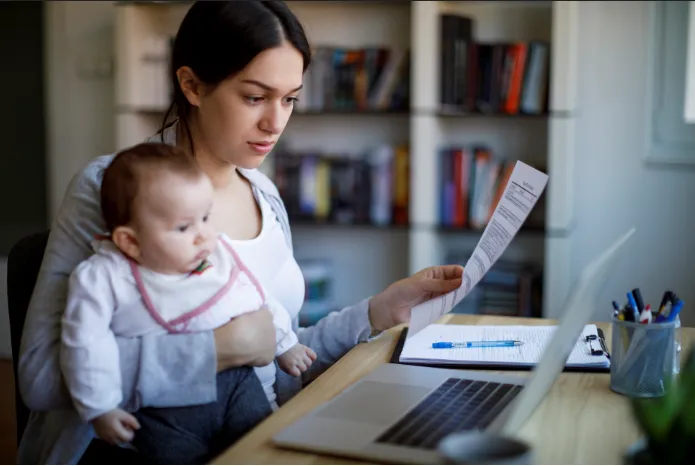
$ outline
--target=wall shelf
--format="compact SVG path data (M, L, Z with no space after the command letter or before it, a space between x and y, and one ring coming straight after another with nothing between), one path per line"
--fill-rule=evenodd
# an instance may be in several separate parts
M324 110L297 110L293 111L293 116L357 116L361 117L382 116L401 116L406 117L411 114L409 110L335 110L328 109Z
M515 114L499 113L490 113L467 111L445 110L441 110L437 112L437 116L445 118L504 118L527 119L537 119L548 118L551 114L546 112L538 114L527 114L519 113Z
M445 226L438 226L437 230L442 233L451 234L471 234L480 235L484 232L484 228L461 227ZM544 235L546 231L545 227L532 225L527 226L525 225L518 232L519 235Z
M326 221L294 218L290 218L290 224L292 227L307 228L324 228L347 229L363 229L389 231L392 230L409 230L410 226L403 224L392 224L382 225L371 223L346 223L331 221Z
M409 225L346 224L291 218L297 259L327 257L335 263L335 308L350 304L381 290L394 281L430 265L444 263L451 248L471 250L483 230L439 226L439 151L445 147L487 144L494 155L508 161L519 160L546 167L550 178L546 192L546 227L523 227L520 242L533 241L533 248L510 248L514 260L532 261L544 269L543 315L551 316L562 303L569 289L569 235L553 236L552 231L564 231L572 220L573 137L576 118L577 2L571 1L494 1L332 2L288 1L288 6L299 16L312 46L360 49L375 47L409 50L409 110L312 109L308 102L310 83L305 74L305 89L281 140L292 152L363 152L373 146L407 144L409 149ZM464 15L475 20L474 42L503 43L542 41L549 43L549 71L547 108L537 114L473 112L441 107L442 16L446 14ZM153 100L142 59L150 35L173 36L190 3L186 2L119 2L115 26L116 48L115 105L116 143L119 148L141 141L158 130L165 110L161 97ZM274 159L270 157L262 169L272 176Z

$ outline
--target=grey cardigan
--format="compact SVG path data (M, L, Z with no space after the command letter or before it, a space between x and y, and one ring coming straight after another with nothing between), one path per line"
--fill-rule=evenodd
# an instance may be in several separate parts
M43 262L27 314L19 357L19 384L22 398L32 412L18 451L18 464L76 464L95 435L91 426L82 422L73 408L61 375L59 363L59 350L61 319L66 300L68 278L75 266L90 255L90 242L94 235L104 231L99 202L99 190L102 171L113 158L113 154L97 157L72 179L52 228ZM216 398L216 355L212 331L194 334L151 336L136 338L117 338L122 376L123 408L132 411L144 406L163 407L185 406L213 402ZM310 347L317 353L318 359L301 378L293 378L278 369L276 384L277 402L281 405L358 343L368 340L371 329L368 317L368 297L358 304L330 314L311 327L298 328L296 318L293 325L301 343ZM256 197L262 196L271 204L291 248L291 237L287 215L278 191L270 179L257 170L239 170L252 184ZM164 133L164 142L173 143L175 132L175 126Z

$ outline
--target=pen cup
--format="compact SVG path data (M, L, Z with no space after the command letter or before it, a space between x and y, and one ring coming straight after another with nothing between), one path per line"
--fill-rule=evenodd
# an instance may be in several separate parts
M630 322L613 319L612 324L611 363L610 384L612 390L630 397L637 397L641 398L656 397L664 395L668 384L674 375L674 363L676 322L642 324L637 322Z

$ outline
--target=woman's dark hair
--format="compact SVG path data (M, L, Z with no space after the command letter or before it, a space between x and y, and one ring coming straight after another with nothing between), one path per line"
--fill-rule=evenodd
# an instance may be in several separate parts
M311 58L311 51L303 27L289 8L281 1L233 0L229 1L198 1L193 4L185 16L175 37L172 52L170 74L173 87L173 101L165 115L161 130L162 141L164 129L173 124L177 118L183 126L193 150L188 118L192 107L181 90L176 73L181 66L189 66L198 78L207 85L215 86L227 78L241 71L259 54L265 50L279 46L285 41L293 45L301 54L304 60L304 72L308 68Z

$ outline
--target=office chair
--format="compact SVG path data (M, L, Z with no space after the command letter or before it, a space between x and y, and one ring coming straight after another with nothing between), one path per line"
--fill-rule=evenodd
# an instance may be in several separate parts
M32 234L21 239L11 248L7 262L7 292L13 365L15 380L15 393L17 436L18 445L29 416L29 411L23 402L19 390L18 365L20 342L27 311L42 261L48 238L49 232L45 231Z

